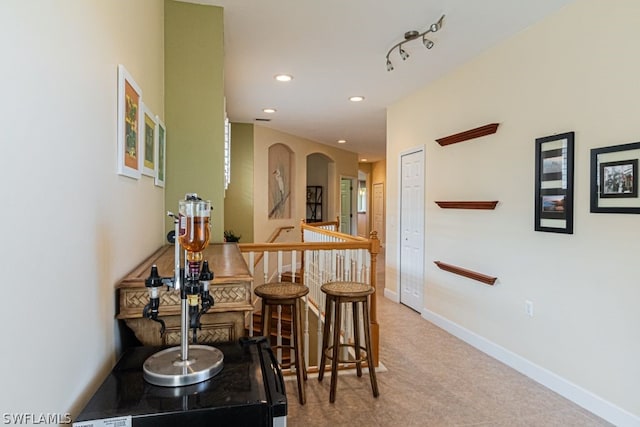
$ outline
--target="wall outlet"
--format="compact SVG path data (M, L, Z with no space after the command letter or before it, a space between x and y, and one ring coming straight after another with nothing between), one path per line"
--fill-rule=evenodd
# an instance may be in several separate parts
M534 313L533 308L533 302L529 300L525 300L525 311L526 313L529 317L533 317Z

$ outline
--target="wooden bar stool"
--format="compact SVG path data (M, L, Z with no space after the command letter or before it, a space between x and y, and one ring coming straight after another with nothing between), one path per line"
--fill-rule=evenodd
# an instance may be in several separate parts
M290 282L275 282L257 286L254 290L255 294L262 298L262 334L270 340L271 334L271 327L272 307L280 305L291 307L292 319L292 338L293 344L286 345L272 346L272 348L279 348L293 350L295 355L294 364L296 372L299 402L304 405L306 401L305 392L303 385L303 380L307 380L306 366L302 349L302 315L300 307L301 296L302 297L308 294L309 290L306 286Z
M331 371L330 402L334 403L336 394L338 363L355 363L358 377L362 377L362 370L361 365L363 361L367 362L372 390L374 397L378 397L379 393L373 360L371 341L368 298L376 290L371 286L362 282L328 282L320 287L322 291L326 296L325 313L325 321L323 332L321 359L319 366L318 380L322 382L327 358L331 359ZM351 303L353 316L354 344L340 344L341 310L341 304ZM355 350L355 357L351 359L339 359L339 348L350 347ZM365 343L364 348L360 344L360 333L358 309L358 302L362 306L363 318L363 327ZM329 346L330 326L333 326L333 340Z

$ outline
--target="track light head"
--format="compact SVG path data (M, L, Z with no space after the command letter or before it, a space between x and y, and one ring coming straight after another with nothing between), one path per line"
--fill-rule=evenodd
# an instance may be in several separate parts
M420 36L420 34L418 31L414 30L410 31L405 32L404 36L405 40L412 40Z
M426 49L432 49L435 45L434 41L426 38L425 35L429 33L435 33L441 29L445 15L442 15L438 21L430 25L428 29L421 33L415 30L408 31L404 33L404 40L394 45L388 52L386 56L387 62L386 61L387 71L392 71L394 68L389 58L389 56L393 50L397 48L400 56L402 60L406 60L411 55L402 48L403 44L422 37L422 42Z
M442 15L440 19L435 23L430 26L430 32L436 32L441 28L443 23L444 15Z

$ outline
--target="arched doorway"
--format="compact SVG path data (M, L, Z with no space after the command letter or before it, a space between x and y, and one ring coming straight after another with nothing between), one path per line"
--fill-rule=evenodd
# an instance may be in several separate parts
M332 159L325 155L320 153L312 153L307 156L306 182L307 190L307 196L306 219L308 222L329 221L335 219L334 203L333 198L335 197L334 186L335 181L334 172L334 163Z

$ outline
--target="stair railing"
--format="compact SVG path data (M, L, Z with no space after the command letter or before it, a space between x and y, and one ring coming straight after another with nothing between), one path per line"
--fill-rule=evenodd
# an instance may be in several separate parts
M248 265L250 273L253 278L251 285L251 300L254 307L255 307L256 300L252 290L255 288L255 268L260 262L264 256L265 252L259 253L257 257L255 252L248 252ZM295 228L294 226L283 226L274 230L268 239L266 243L273 243L284 233L289 232ZM254 327L253 324L253 315L248 315L249 331L249 335L253 336ZM262 283L266 283L267 274L265 271ZM279 319L281 316L281 307L278 307L278 311ZM239 244L241 251L244 244ZM264 264L268 266L268 258ZM267 257L269 252L266 252ZM280 336L279 332L278 336Z
M313 255L314 259L305 261L304 282L310 289L310 297L314 299L323 310L325 306L325 297L320 288L325 283L332 281L355 281L369 284L376 289L377 254L380 250L380 244L376 231L371 232L369 239L320 228L316 228L311 224L301 224L304 242L314 242L326 245L337 245L329 254L325 251ZM377 316L377 291L370 298L370 323L374 363L378 366L379 342L379 326ZM352 311L342 307L342 315L341 336L344 342L353 343L354 331L353 332ZM322 325L325 313L321 313L321 320L318 324L318 342L322 341ZM318 361L322 350L318 348ZM361 330L364 320L360 318Z
M339 220L339 216L337 216L335 221L330 221L318 222L308 223L303 219L300 224L307 224L312 227L317 228L333 231L339 232L340 221ZM301 232L304 232L304 230L301 226ZM304 239L301 240L304 241Z
M304 357L309 362L309 310L313 311L319 318L317 334L321 344L325 300L320 288L324 283L337 280L365 282L376 288L376 257L379 252L380 244L376 232L372 232L370 239L348 235L324 228L328 225L315 226L319 223L308 223L302 222L300 226L303 242L261 243L240 243L239 248L246 257L254 282L254 286L264 283L281 281L284 273L292 275L286 281L303 282L311 291L304 297L303 326ZM376 303L376 292L370 298L370 318L374 364L378 365L379 326L377 320ZM347 327L352 323L347 311L344 317L346 321L342 330L343 339L350 341L354 332ZM278 308L278 345L282 343L281 329L282 321L281 310ZM249 334L253 335L253 318L251 315L249 325ZM320 360L320 344L315 359ZM282 362L282 354L278 352L278 360ZM317 370L317 366L311 366L309 371ZM302 276L295 275L298 270Z

